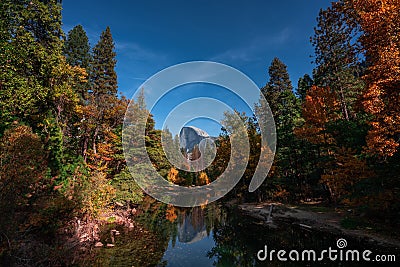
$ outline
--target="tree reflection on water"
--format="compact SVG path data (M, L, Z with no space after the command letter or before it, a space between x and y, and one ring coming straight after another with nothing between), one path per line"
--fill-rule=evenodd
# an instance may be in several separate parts
M338 234L327 234L322 232L306 230L290 224L284 223L278 224L278 228L267 228L262 222L251 219L234 209L228 209L218 203L212 203L206 206L191 208L177 208L157 201L149 197L146 197L135 219L134 227L129 229L110 225L104 231L106 240L109 235L110 230L116 227L122 234L115 239L115 247L95 249L95 257L83 261L83 266L235 266L310 266L310 263L314 265L337 266L338 262L278 262L276 258L273 262L257 260L256 253L267 245L269 249L278 250L282 249L291 250L313 249L317 251L331 247L336 248L336 239L343 237ZM376 253L386 254L390 252L397 255L398 250L377 247L373 248L363 240L354 240L347 238L349 249L368 249ZM342 266L358 266L354 262L341 262ZM359 266L367 266L365 262L359 261Z

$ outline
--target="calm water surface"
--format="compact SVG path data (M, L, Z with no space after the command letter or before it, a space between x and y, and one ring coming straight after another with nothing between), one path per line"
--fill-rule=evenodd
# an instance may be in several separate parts
M313 249L319 253L324 249L337 249L336 241L342 236L311 231L289 224L278 225L277 228L269 228L261 222L247 217L235 210L228 210L219 204L211 204L204 208L199 207L191 209L179 209L151 200L144 205L136 219L135 225L133 229L119 228L121 235L115 238L115 247L97 249L95 259L85 263L94 266L172 266L176 267L217 266L397 266L395 265L360 262L279 262L276 257L274 261L257 261L257 252L267 245L269 249L278 250L282 249L291 250ZM356 240L344 237L347 242L347 249L370 250L375 254L394 254L399 257L399 250L394 248L386 248L371 244L361 240ZM103 234L102 242L111 242L110 236ZM104 229L104 233L109 233L108 229ZM111 230L114 226L108 226Z

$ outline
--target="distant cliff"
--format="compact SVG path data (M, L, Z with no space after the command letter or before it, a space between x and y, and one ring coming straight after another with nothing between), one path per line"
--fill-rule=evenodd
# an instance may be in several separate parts
M179 137L180 139L180 148L182 148L187 152L191 152L195 146L195 145L199 145L202 140L208 138L212 138L206 132L196 127L192 126L186 126L181 129Z

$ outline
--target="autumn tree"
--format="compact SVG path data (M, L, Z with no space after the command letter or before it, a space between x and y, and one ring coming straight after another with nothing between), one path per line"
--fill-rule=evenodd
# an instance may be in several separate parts
M118 106L117 93L117 76L115 70L116 60L115 58L114 43L109 26L102 33L99 41L93 49L93 58L91 64L90 82L92 87L91 88L88 101L88 105L81 110L82 117L81 121L83 121L85 130L82 134L82 152L85 157L87 156L89 145L91 145L91 153L93 153L92 157L97 157L98 147L99 140L104 140L108 125L107 114L110 110ZM118 119L122 122L122 116Z
M359 38L364 50L368 68L364 78L366 85L366 89L363 93L361 100L364 108L366 112L372 115L372 119L370 123L371 128L368 133L367 138L368 151L372 154L388 157L393 156L398 150L400 142L400 115L399 111L400 103L399 93L400 83L400 43L399 39L400 25L400 1L396 0L373 1L367 0L356 0L350 2L359 19L360 25L364 34Z
M31 128L26 126L17 126L6 131L4 136L1 140L0 152L0 186L1 204L0 209L4 212L13 212L22 210L41 194L49 183L49 181L46 182L47 155L43 144L38 135L33 133Z
M307 93L303 107L302 114L305 121L303 126L295 129L296 135L306 138L308 141L314 144L322 144L327 145L335 143L333 136L327 131L327 127L328 123L336 120L339 118L338 114L339 102L338 104L336 93L328 87L324 87L312 86Z
M374 174L367 165L366 159L356 157L357 152L353 150L344 148L343 147L334 152L332 161L328 164L326 166L320 182L328 187L331 199L335 202L346 199L348 204L350 199L354 197L355 193L356 184L364 179L372 178Z
M170 182L175 184L180 185L184 182L184 180L183 178L179 176L179 171L173 167L172 167L169 172L167 178Z

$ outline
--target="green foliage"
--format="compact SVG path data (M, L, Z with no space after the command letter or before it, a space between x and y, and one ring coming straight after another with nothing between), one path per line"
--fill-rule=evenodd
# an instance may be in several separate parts
M0 7L2 20L0 32L0 81L1 85L0 96L0 121L7 125L16 116L32 123L38 123L51 107L54 93L52 79L54 79L54 71L61 62L61 6L55 1L24 1L18 2L6 0L1 2Z
M338 120L328 123L327 128L327 132L332 134L334 136L337 145L357 150L360 154L364 146L366 145L365 138L369 127L365 122L360 120L354 121L355 120L349 121L345 120L341 119L343 120Z
M89 41L87 35L85 31L81 25L78 25L68 32L67 38L64 44L64 54L66 58L67 63L72 66L78 66L86 70L87 73L90 73L91 64L91 58ZM83 100L87 99L87 95L89 87L89 83L82 83L75 87L76 92L80 95L81 99Z
M318 25L314 29L315 33L311 40L315 50L315 62L317 66L313 74L316 86L328 86L337 93L341 107L342 118L348 120L356 116L354 107L353 105L360 93L363 83L360 78L362 70L357 53L359 48L355 36L359 35L359 30L351 14L343 12L343 6L345 1L340 0L333 4L325 10L321 10L317 19Z
M299 78L298 83L297 92L297 96L300 100L302 103L306 100L305 99L307 92L311 87L314 83L313 79L307 74L306 73L303 77Z
M53 174L58 172L62 166L63 162L64 154L63 135L60 127L56 121L55 117L50 116L43 121L43 129L44 127L43 134L47 135L44 137L47 139L46 146L46 150L49 151L49 166L53 173Z
M123 203L127 202L136 203L140 203L143 198L143 192L137 184L127 168L123 170L112 179L112 185L116 191L115 201Z
M72 66L79 66L89 71L89 66L91 58L90 57L90 47L88 38L86 33L82 26L83 25L78 25L68 32L67 38L64 44L64 53L66 57L67 63Z
M102 212L103 214L112 202L115 196L115 190L110 181L107 179L105 174L101 172L93 172L84 183L80 193L82 204L81 212L85 215L89 217L98 217Z
M116 60L115 59L116 54L114 50L114 42L112 37L110 28L108 26L105 31L102 32L99 42L96 45L93 50L93 58L91 66L91 70L92 70L90 79L93 85L92 92L98 102L101 95L116 95L117 91L117 75L115 71Z
M162 146L161 139L162 131L154 129L154 121L150 116L149 121L152 128L148 128L146 132L146 149L149 157L154 166L157 170L160 175L166 178L171 167L171 165L166 157ZM148 121L147 127L149 127L149 123ZM153 122L153 125L151 125L151 122Z
M300 107L298 99L294 95L292 86L287 69L286 65L277 58L274 58L269 68L269 80L266 86L260 89L269 104L275 121L277 137L277 147L273 167L274 171L271 175L271 179L275 179L273 183L283 186L290 186L290 191L294 193L299 182L299 172L298 167L301 163L302 158L300 156L301 151L300 142L294 134L294 129L300 122Z

